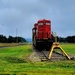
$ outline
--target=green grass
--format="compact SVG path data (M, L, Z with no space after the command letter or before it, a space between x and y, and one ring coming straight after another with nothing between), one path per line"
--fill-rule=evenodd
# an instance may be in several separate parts
M31 45L25 45L23 46L19 46L15 47L5 48L0 49L0 74L10 74L14 75L13 74L21 75L25 74L23 75L75 75L75 61L71 60L60 61L56 62L30 62L27 60L27 56L32 53L32 49ZM75 44L61 44L61 45L66 52L70 54L70 53L75 55L75 47L74 49L75 45Z
M75 55L75 44L71 43L73 44L61 44L61 46L68 54L72 54Z
M10 47L20 45L24 45L29 43L24 42L26 43L0 43L0 47Z

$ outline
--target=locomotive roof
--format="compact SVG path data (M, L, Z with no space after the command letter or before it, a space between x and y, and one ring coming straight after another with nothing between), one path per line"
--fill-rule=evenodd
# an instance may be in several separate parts
M49 22L50 24L50 20L42 19L44 20L38 20L38 23L43 22Z

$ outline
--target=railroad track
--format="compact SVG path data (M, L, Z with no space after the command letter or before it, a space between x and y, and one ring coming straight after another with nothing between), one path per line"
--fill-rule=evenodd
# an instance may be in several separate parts
M63 60L67 60L66 56L65 56L62 54L55 51L53 51L51 59L49 59L47 60L54 61ZM49 51L43 51L43 52L46 56L48 59Z
M45 55L43 51L37 49L33 46L32 46L34 51L38 54L38 58L39 57L41 61L48 61L48 57Z
M49 59L48 58L43 51L40 51L36 50L37 53L41 61L48 61Z
M42 51L35 49L35 50L37 53L41 61L56 61L63 60L67 60L66 56L63 55L63 54L53 51L53 53L51 59L48 59L49 51L44 50Z
M49 51L46 51L45 49L41 51L42 50L37 49L34 47L33 46L33 50L37 53L39 58L40 58L41 61L57 61L64 60L68 60L68 59L65 55L60 52L54 50L52 54L51 59L48 58L49 54ZM71 60L75 60L75 56L71 55L69 55L71 59Z

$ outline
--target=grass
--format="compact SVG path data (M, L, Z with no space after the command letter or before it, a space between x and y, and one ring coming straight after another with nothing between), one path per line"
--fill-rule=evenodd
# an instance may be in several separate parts
M0 43L0 47L12 46L14 46L18 44L16 43Z
M0 43L0 47L9 47L10 45L10 47L14 46L23 45L28 44L26 43Z
M74 43L70 44L72 43L68 44L69 43L65 44L61 44L61 46L68 54L72 54L75 55L75 44Z
M28 55L29 56L32 52L32 48L31 45L23 45L25 46L20 46L5 48L1 48L0 51L0 74L10 74L14 75L12 74L23 75L75 75L75 61L71 60L60 61L56 62L30 62L26 59ZM70 53L75 55L75 44L61 44L61 45L66 52L70 54Z

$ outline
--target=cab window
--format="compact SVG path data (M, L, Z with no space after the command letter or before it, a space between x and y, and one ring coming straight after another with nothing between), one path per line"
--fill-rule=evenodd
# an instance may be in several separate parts
M43 25L43 23L38 23L38 25Z
M50 25L50 23L46 23L46 25Z

